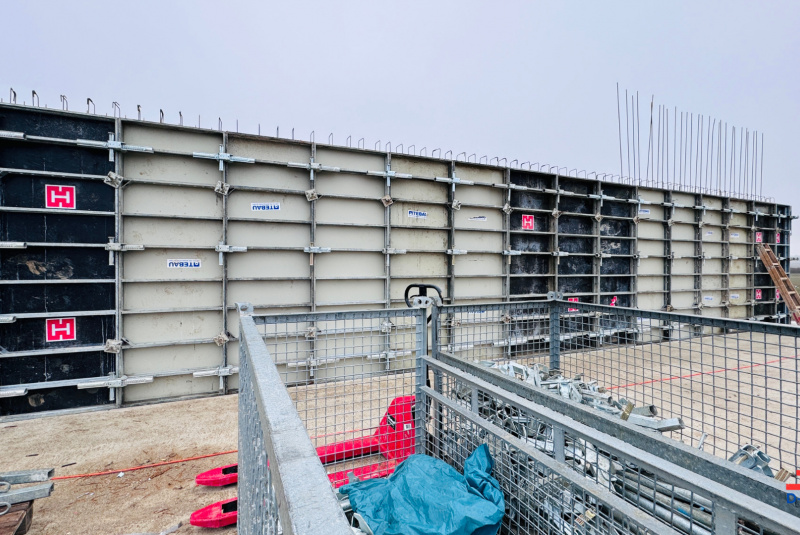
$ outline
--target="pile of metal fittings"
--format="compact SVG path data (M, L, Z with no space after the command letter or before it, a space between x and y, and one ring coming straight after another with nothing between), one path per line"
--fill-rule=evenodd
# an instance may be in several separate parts
M605 388L598 385L596 380L586 381L579 375L572 379L563 376L558 369L549 369L545 364L534 364L530 367L515 362L500 363L489 361L481 361L483 365L496 369L501 373L518 379L531 385L553 391L564 397L612 415L617 415L631 423L637 425L661 432L680 430L686 427L680 418L659 419L657 409L654 405L648 405L637 407L626 399L615 401Z
M505 444L493 452L496 460L494 476L506 486L519 491L510 493L506 510L512 524L539 530L543 518L549 524L550 532L573 535L573 526L580 526L588 533L619 533L619 525L591 495L581 492L572 492L570 483L524 453ZM563 461L578 473L633 503L643 510L671 524L680 532L697 535L711 535L713 508L711 501L688 490L666 483L653 474L612 456L586 441L566 434ZM477 402L480 416L526 442L551 457L555 457L552 427L502 400L488 396L479 390ZM486 441L485 432L464 423L457 429L442 429L440 451L458 467L477 445ZM472 404L472 387L457 383L451 392L463 404Z

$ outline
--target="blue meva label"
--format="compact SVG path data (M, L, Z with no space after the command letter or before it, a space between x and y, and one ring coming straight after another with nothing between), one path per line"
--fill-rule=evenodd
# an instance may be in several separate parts
M270 203L251 203L251 211L275 211L280 210L280 202L272 202Z
M201 260L197 259L167 259L167 268L201 268Z
M426 213L428 212L413 210L408 210L408 217L411 218L415 218L426 219L428 214Z

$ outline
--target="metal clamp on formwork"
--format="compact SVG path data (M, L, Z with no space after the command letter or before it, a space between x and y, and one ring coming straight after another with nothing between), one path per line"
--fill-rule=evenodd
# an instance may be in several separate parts
M123 376L118 378L111 378L102 380L82 382L77 385L77 389L90 389L107 387L108 388L120 388L131 385L151 383L155 380L153 376L135 376L131 377L127 376Z
M383 254L395 255L402 254L406 254L408 250L404 249L386 248L382 250Z
M331 172L341 172L339 167L326 166L316 162L306 163L288 162L286 165L291 168L299 168L309 170Z
M502 206L502 211L507 214L511 214L511 213L513 210L509 203L505 203L503 207Z
M214 189L215 193L217 193L223 196L227 196L233 189L230 184L220 181L218 181Z
M221 243L215 246L215 251L219 253L219 265L223 265L223 254L228 253L243 252L247 252L247 246L233 246Z
M473 185L475 183L472 181L466 180L455 177L450 178L442 177L434 177L434 181L439 182L443 182L453 184Z
M315 189L310 189L312 190L307 190L304 192L306 197L309 202L317 200L321 197Z
M316 254L325 253L329 253L331 252L331 248L327 247L311 246L306 246L308 247L304 247L304 252L309 253Z
M255 163L255 159L251 158L232 156L231 154L224 152L224 145L220 145L219 154L196 152L192 152L192 157L196 158L217 160L219 163L219 170L224 172L224 163L227 162L246 163L251 164Z
M25 242L0 241L0 249L27 249L27 243Z
M197 378L204 377L213 377L217 376L222 377L230 376L239 373L239 366L232 366L222 366L208 370L198 371L193 373L192 375Z
M450 255L464 255L468 253L468 251L467 250L455 249L449 249L445 252Z
M570 254L569 252L561 251L553 251L552 250L551 255L557 257L565 256L569 256Z
M108 149L109 153L108 161L112 162L114 161L115 151L124 152L154 153L154 149L152 147L132 145L117 141L114 133L109 133L109 138L107 142L91 140L79 139L75 143L79 146L81 146Z
M138 251L142 251L146 248L141 244L124 244L118 243L113 241L113 238L109 238L109 242L105 246L105 250L109 251L109 261L108 265L114 265L114 252Z
M393 204L393 200L390 195L386 195L382 197L381 196L380 200L384 206L384 207L388 207Z
M13 315L2 315L4 316L0 316L0 324L8 324L15 323L17 319L17 317Z
M124 180L125 180L123 176L111 171L107 175L103 180L104 184L108 185L116 189L120 188L123 184Z
M225 331L218 334L218 335L214 336L212 340L220 347L230 341L233 337L230 332Z
M117 354L121 352L123 344L123 339L107 339L104 345L103 352Z
M502 254L506 256L521 256L522 252L523 251L515 250L504 250Z
M453 200L452 205L453 210L460 210L460 209L462 205L461 201L457 200Z

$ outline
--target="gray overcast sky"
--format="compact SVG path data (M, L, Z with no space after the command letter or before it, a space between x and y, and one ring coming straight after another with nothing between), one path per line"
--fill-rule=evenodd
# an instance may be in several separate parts
M92 97L100 113L111 113L111 101L120 101L124 114L133 118L140 103L146 119L157 120L159 107L173 123L181 109L188 124L195 124L199 113L204 126L215 126L220 116L226 129L234 129L237 117L242 131L273 133L280 124L282 136L295 126L298 138L307 139L311 129L322 143L332 131L335 143L365 137L368 148L379 140L447 150L558 164L572 168L619 173L615 85L640 92L642 115L650 93L661 103L765 132L764 193L800 209L800 182L794 173L800 138L797 125L800 108L800 2L676 2L664 7L654 2L585 1L577 2L223 2L131 1L127 2L6 2L0 10L4 30L0 35L0 96L7 100L10 85L29 103L31 88L38 91L42 104L59 107L59 94L67 94L72 109L85 109L85 97Z

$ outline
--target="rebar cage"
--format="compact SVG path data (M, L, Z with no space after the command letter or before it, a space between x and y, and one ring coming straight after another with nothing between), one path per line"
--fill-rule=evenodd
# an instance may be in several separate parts
M538 368L545 377L592 385L594 390L624 407L629 402L635 406L634 414L655 414L666 423L661 428L671 437L728 460L747 445L755 445L770 458L758 457L759 468L770 477L784 468L793 474L800 462L799 403L800 364L798 360L800 331L797 327L550 300L546 301L441 307L435 312L433 353L486 364L514 362ZM557 390L556 379L544 386ZM596 404L584 394L583 404ZM746 455L738 455L737 460L751 462Z
M494 459L494 475L504 493L506 508L501 534L544 534L655 533L674 534L793 533L797 517L786 511L689 470L532 401L445 362L425 355L427 338L425 310L407 309L257 316L249 305L240 304L239 501L238 531L243 534L268 533L353 533L346 501L338 500L334 490L353 478L385 477L410 453L423 453L442 460L461 472L466 458L479 444L487 444ZM739 478L749 480L756 473L728 463Z

